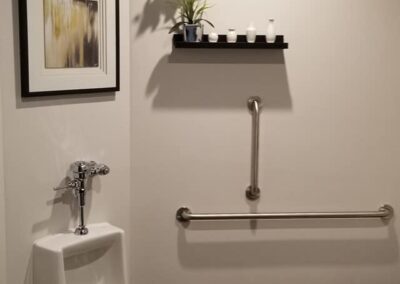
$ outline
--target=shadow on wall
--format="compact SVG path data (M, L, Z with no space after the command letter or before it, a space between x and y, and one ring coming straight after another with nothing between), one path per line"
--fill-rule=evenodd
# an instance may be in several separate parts
M157 109L191 108L222 109L243 108L244 102L251 96L260 96L263 100L263 109L292 110L292 103L286 69L284 55L282 50L218 50L174 49L172 53L161 58L154 69L146 89L146 96L154 97L153 107Z
M53 234L67 232L71 227L70 221L73 220L75 224L74 227L78 226L78 212L79 214L78 198L74 196L74 194L71 189L63 189L55 192L54 199L47 201L46 205L51 207L51 214L49 218L34 224L32 227L32 233L35 235L51 235ZM89 178L87 184L86 198L85 213L85 220L89 217L92 205L92 199L93 191L101 192L101 186L99 178ZM59 185L59 187L65 187L71 179L66 177Z
M16 108L19 109L40 107L51 106L70 105L75 104L94 103L115 101L115 93L97 93L89 94L67 95L48 96L34 97L27 97L21 98L20 90L19 73L16 82Z
M152 0L147 0L144 7L143 11L135 16L133 19L133 24L139 25L136 36L141 36L148 30L152 32L158 28L160 24L174 23L175 19L176 9L173 8L172 4L168 6L168 1ZM164 28L167 29L167 27Z
M399 256L397 238L392 221L387 230L387 236L382 238L345 238L346 231L342 230L343 238L316 239L313 235L316 229L333 228L341 229L368 228L384 226L380 220L330 220L329 222L321 220L301 220L293 221L270 221L260 222L260 227L271 230L278 229L301 229L310 228L310 237L303 236L294 238L291 234L287 240L281 239L249 241L190 242L187 238L191 231L202 230L243 230L247 228L246 222L222 223L213 223L207 222L190 224L189 228L185 229L180 226L178 233L178 256L180 263L183 267L196 269L223 268L253 268L260 267L283 266L332 265L351 265L374 264L397 263Z

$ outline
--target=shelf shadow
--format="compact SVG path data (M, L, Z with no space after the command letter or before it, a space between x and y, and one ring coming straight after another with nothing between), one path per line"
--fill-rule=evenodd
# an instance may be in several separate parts
M155 67L152 73L146 89L146 95L153 99L153 108L158 109L177 109L181 108L190 109L242 109L249 96L260 96L263 100L263 108L269 109L286 110L292 110L292 103L283 50L206 50L174 49L172 53L161 58Z
M261 241L222 241L216 242L210 241L198 242L191 242L187 240L188 230L180 227L178 233L178 256L181 266L192 269L227 268L250 268L280 266L296 266L350 265L362 265L373 264L377 265L397 262L399 257L397 238L393 225L389 225L386 236L379 238L347 238L343 235L343 239L318 239L314 237L308 239L304 236L293 239L293 234L286 240L277 239ZM350 228L344 221L325 226L321 223L313 224L309 221L294 224L280 221L269 227L269 229L277 229L300 228L303 224L303 228ZM373 227L380 226L375 222L369 223L364 221L358 224L350 222L350 225ZM202 226L196 228L200 230L206 230L204 222ZM232 229L239 229L240 222L235 225ZM248 227L242 223L242 230ZM225 226L225 230L230 226ZM314 232L312 229L310 236Z

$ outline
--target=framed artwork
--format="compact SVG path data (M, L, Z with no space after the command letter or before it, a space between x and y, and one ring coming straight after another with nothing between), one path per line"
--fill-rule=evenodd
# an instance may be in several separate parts
M119 91L119 0L19 0L20 40L21 70L21 91L23 97L51 95L108 92Z

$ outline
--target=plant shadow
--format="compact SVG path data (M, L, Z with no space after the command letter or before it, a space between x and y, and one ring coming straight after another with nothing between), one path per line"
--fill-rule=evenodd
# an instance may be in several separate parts
M160 25L164 25L168 23L175 23L175 18L176 10L172 5L168 5L168 1L154 0L147 0L141 13L140 13L133 17L133 23L138 25L136 36L141 36L147 31L153 32L158 29ZM163 27L166 29L168 27Z

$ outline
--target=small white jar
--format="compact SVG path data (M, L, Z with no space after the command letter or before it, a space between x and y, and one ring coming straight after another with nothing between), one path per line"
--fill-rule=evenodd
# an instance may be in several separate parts
M217 33L213 31L214 32L210 32L208 35L208 40L210 43L214 43L218 42L218 39L219 37Z
M237 34L235 29L229 29L227 35L227 42L230 43L236 43L237 41Z

